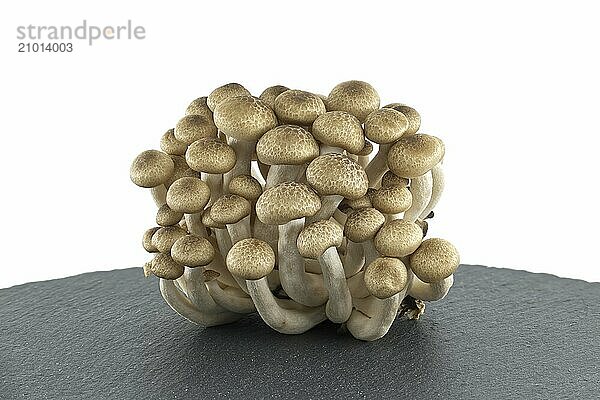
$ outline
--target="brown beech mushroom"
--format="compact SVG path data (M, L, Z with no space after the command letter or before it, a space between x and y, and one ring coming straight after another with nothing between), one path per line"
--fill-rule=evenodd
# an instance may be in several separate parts
M165 132L161 138L160 143L161 150L167 154L172 155L184 155L187 148L187 144L175 138L174 133L174 129L170 129Z
M388 170L389 171L385 172L381 180L381 187L399 186L404 187L408 187L409 183L409 179L399 177L390 171Z
M275 99L282 93L291 89L281 85L276 85L267 88L263 91L259 97L266 104L272 109L274 109Z
M211 110L208 106L208 96L203 96L194 100L190 103L186 109L185 114L188 115L200 115L205 117L210 120L214 118Z
M369 84L362 81L353 80L340 83L335 86L327 97L327 105L329 110L338 111L345 111L357 117L361 123L364 123L368 115L379 108L380 104L380 99L378 94L374 88Z
M325 105L319 96L309 92L298 90L289 90L282 93L275 99L274 110L280 123L297 125L305 127L311 125L319 115L326 113Z
M352 308L352 298L346 282L344 267L337 251L337 247L341 245L343 237L343 232L339 225L334 222L327 220L322 220L313 223L305 227L300 233L297 240L297 245L299 253L304 257L314 259L318 259L322 272L325 287L329 294L329 298L326 304L326 315L333 323L343 323L349 319Z
M369 157L373 150L373 145L369 140L365 140L365 144L360 152L356 153L357 159L357 163L362 166L360 167L366 168L368 164L370 161L370 157Z
M174 173L175 166L173 160L166 154L156 150L146 150L138 155L134 160L130 168L130 178L132 182L138 186L145 188L152 188L151 192L155 202L159 207L165 203L166 189L165 184Z
M232 312L244 314L252 313L256 311L252 298L247 295L244 291L239 288L225 285L221 285L217 279L220 275L219 272L212 270L208 270L203 273L204 280L211 296L218 305Z
M169 226L178 224L182 219L184 214L182 212L174 211L165 202L158 210L156 216L156 224L160 226Z
M241 240L252 236L250 224L250 215L252 207L249 201L242 197L234 194L220 196L210 208L210 218L219 224L226 225L233 244Z
M161 227L154 227L145 231L143 235L142 242L143 247L146 251L150 253L155 253L160 251L152 244L152 237L154 234Z
M150 270L152 274L160 278L170 280L174 280L178 278L183 275L184 271L184 267L173 260L168 254L158 253L154 257L151 263Z
M405 115L409 122L409 126L405 134L407 135L411 135L416 133L420 127L421 122L421 118L418 112L413 108L409 106L399 103L390 103L382 108L390 108L400 112Z
M241 96L249 96L252 94L240 84L236 83L228 83L217 88L211 92L207 98L207 106L212 113L220 103L232 97Z
M393 220L384 224L375 236L374 243L376 250L382 255L386 257L404 257L414 252L419 246L423 238L423 233L420 227L413 222L402 220Z
M171 256L173 260L182 265L192 268L208 265L213 261L215 254L214 248L208 239L192 235L186 235L176 240L171 249Z
M184 215L189 232L202 237L206 236L206 231L201 221L202 212L210 198L210 190L207 184L197 177L183 177L172 183L167 192L166 200L168 205L172 210L184 213Z
M315 139L321 143L321 154L332 153L342 153L345 151L351 154L357 154L362 151L365 145L364 135L360 120L353 115L343 111L330 111L318 116L313 123L312 128L312 133Z
M410 191L407 187L399 186L388 186L377 189L373 194L371 200L373 207L393 219L399 214L404 212L410 208L412 204L412 195Z
M177 122L174 131L174 137L178 140L188 145L199 139L207 137L216 137L217 133L217 129L213 121L206 117L201 115L186 115Z
M157 249L160 253L169 254L174 243L180 238L186 235L186 232L178 226L166 226L158 229L152 236L151 242L153 247Z
M348 254L355 254L354 248L361 247L363 251L361 258L346 258L345 261L346 276L352 276L362 268L363 262L367 265L380 255L373 244L373 240L385 222L385 216L380 212L374 208L361 208L353 211L349 213L344 228L344 234L348 240Z

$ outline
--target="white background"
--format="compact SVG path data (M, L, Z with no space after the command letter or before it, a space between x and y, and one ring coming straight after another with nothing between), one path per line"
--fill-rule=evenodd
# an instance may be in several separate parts
M128 173L131 161L142 149L157 148L160 135L180 118L189 102L222 84L237 80L257 95L273 83L325 94L338 82L351 79L367 80L378 89L383 103L402 102L412 105L423 115L422 131L442 137L446 144L447 189L430 227L432 235L450 239L460 249L463 263L522 269L600 282L598 187L600 79L598 11L592 2L515 1L339 2L321 0L292 2L229 1L189 2L104 1L95 3L75 1L2 2L1 9L1 156L2 257L0 287L99 270L140 266L149 258L140 245L142 231L153 225L154 206L148 192L131 184ZM78 25L85 18L94 25L120 25L130 19L146 28L147 38L141 41L98 41L92 46L77 41L72 54L17 54L17 25Z

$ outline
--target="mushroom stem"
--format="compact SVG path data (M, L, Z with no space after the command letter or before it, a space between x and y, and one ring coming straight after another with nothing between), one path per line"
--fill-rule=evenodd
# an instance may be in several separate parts
M274 249L278 247L278 227L275 225L268 225L263 223L260 219L256 218L254 222L253 231L253 236L256 238L266 242Z
M415 222L428 205L430 201L432 193L432 174L430 170L428 172L418 177L411 179L410 188L412 196L412 204L410 208L405 211L403 219L409 222Z
M233 224L227 224L227 229L231 238L231 243L234 244L243 239L252 237L252 233L250 225L250 215L246 216L237 222Z
M229 286L222 289L217 280L214 279L206 283L210 294L216 303L222 307L232 312L243 314L251 313L257 311L252 300L248 295L238 288Z
M211 313L199 310L193 305L190 301L175 285L174 281L170 280L160 279L159 284L161 295L170 307L181 316L194 323L205 327L216 326L231 323L236 321L243 317L243 314L232 313L228 311L220 313Z
M195 213L193 214L185 214L184 216L187 228L190 233L200 237L206 237L207 235L206 229L202 221L202 213Z
M304 226L304 218L299 218L279 226L279 237L278 244L280 280L283 288L289 297L299 303L311 307L315 307L323 304L327 301L328 295L327 291L324 287L322 277L317 274L310 274L305 271L305 261L298 251L296 241L300 232Z
M370 161L370 159L369 155L363 156L359 155L357 161L358 164L365 169L368 165Z
M321 207L316 214L306 219L307 225L316 221L329 219L334 213L338 206L344 198L343 196L339 195L327 195L322 197L321 202Z
M159 208L165 204L166 204L166 196L167 190L166 185L162 184L157 186L150 189L152 197L155 203Z
M354 299L355 308L352 312L351 316L347 323L347 328L354 337L360 340L369 341L374 341L384 336L389 330L397 315L400 304L406 293L406 289L400 293L384 299L380 299L373 296L370 296L363 299Z
M222 192L222 175L220 174L204 173L204 171L201 175L202 179L206 182L210 189L211 196L207 206L211 206L215 201L215 200L221 196Z
M260 177L263 178L261 183L264 187L264 184L266 184L266 178L268 177L268 173L270 168L270 166L259 161L258 159L257 163ZM253 175L254 177L260 181L261 181L258 177Z
M413 273L413 277L408 290L408 295L416 299L424 301L435 301L443 299L446 296L453 284L454 280L452 275L440 281L431 283L426 283L422 281Z
M265 190L278 184L283 182L290 181L296 181L299 176L303 171L303 165L272 165L269 169L265 186Z
M352 298L365 298L371 295L370 294L365 284L364 279L364 271L362 271L347 279L347 284L351 294Z
M215 236L220 253L224 260L232 246L232 242L227 229L219 228L214 228Z
M445 181L442 167L441 162L433 167L431 171L432 181L432 187L431 194L429 202L425 208L421 213L419 217L421 219L425 219L428 215L435 207L439 201L442 195L444 187Z
M348 277L356 275L362 268L365 261L364 248L361 243L356 243L348 239L347 247L344 259L344 264L345 276Z
M387 158L389 150L393 144L380 144L378 152L376 154L365 168L369 182L369 187L377 187L382 177L388 169L387 162Z
M379 257L379 254L375 247L374 242L372 239L362 243L365 259L365 264L363 265L367 266L374 260Z
M321 144L320 147L320 155L331 153L343 154L344 152L343 148Z
M229 137L228 143L234 150L236 154L236 164L232 169L223 176L223 184L224 192L228 194L229 182L235 177L239 175L250 175L251 171L252 157L256 143Z
M347 219L347 215L341 211L340 212L339 208L336 208L335 212L334 210L333 218L343 227L345 224Z
M306 308L302 310L281 307L284 301L275 298L269 288L266 277L256 280L246 280L248 289L254 303L259 314L266 324L276 331L286 334L300 334L305 332L326 319L325 307Z
M329 294L329 298L326 304L326 315L333 323L342 323L348 320L352 311L352 298L348 288L344 269L338 253L336 247L328 247L325 251L318 259L321 266L324 284Z
M204 312L211 313L219 313L227 310L217 304L210 295L206 286L203 274L205 270L204 266L195 268L185 268L184 274L182 278L185 285L185 291L190 302L198 309Z

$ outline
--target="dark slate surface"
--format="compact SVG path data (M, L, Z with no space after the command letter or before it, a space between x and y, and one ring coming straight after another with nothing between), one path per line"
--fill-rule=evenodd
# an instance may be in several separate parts
M546 275L474 266L462 266L456 276L456 284L445 301L428 304L425 315L419 321L397 320L388 335L377 342L367 343L336 333L336 325L325 323L301 336L285 336L272 331L253 316L231 325L206 329L195 326L178 316L161 300L156 279L144 279L140 268L92 273L59 280L31 284L0 290L0 398L100 399L273 398L408 398L426 399L501 398L598 398L600 389L600 285Z

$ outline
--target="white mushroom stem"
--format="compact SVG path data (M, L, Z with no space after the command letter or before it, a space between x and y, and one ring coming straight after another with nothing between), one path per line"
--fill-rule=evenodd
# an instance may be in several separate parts
M358 158L357 162L364 170L367 167L370 161L370 157L369 155L363 156L359 155Z
M348 277L353 276L361 270L365 262L364 247L361 243L356 243L348 240L348 242L343 265L344 263L345 276Z
M166 197L167 189L164 184L162 184L157 186L150 189L151 194L153 199L155 203L159 208L165 204L166 204Z
M364 271L362 271L347 279L347 284L351 294L352 298L365 298L371 295L370 294L364 282Z
M220 274L217 280L222 283L231 286L238 287L238 284L234 277L225 266L224 258L220 252L216 252L213 261L204 268L207 269L214 270Z
M404 291L395 295L385 299L381 299L371 296L362 299L354 298L354 304L355 308L352 312L351 316L347 323L347 327L350 333L357 339L367 341L374 341L384 336L389 330L397 315L400 304L406 293L406 288Z
M201 267L194 268L185 268L184 275L178 279L182 279L185 281L185 285L187 296L191 303L199 310L209 313L218 313L226 311L225 309L217 304L210 295L206 286L203 274L205 268Z
M333 218L343 227L345 224L348 216L338 209L337 207L335 211L334 210Z
M408 290L408 295L416 299L424 301L435 301L443 299L447 294L452 286L454 281L453 275L452 275L440 281L432 283L425 283L413 274L413 278Z
M441 162L433 167L431 171L432 179L432 189L430 198L429 202L425 208L420 215L418 219L425 219L428 215L435 207L439 201L442 195L444 188L445 180L444 176Z
M210 294L216 303L222 307L232 312L244 314L255 312L256 309L252 300L248 295L238 288L229 286L222 288L221 287L216 279L214 279L206 283Z
M428 172L418 177L411 179L410 186L410 191L412 195L412 205L404 214L404 220L411 222L415 222L430 202L432 191L432 175L430 170Z
M232 242L227 229L223 228L213 228L215 235L216 240L219 251L224 260L232 246Z
M257 217L254 221L253 230L253 237L261 240L267 243L275 250L278 246L278 227L275 225L269 225L262 223Z
M232 169L223 176L223 192L228 193L229 182L235 177L239 175L251 175L251 170L252 158L256 142L241 140L229 136L228 143L234 150L236 154L236 164Z
M206 237L207 233L206 229L202 221L202 212L198 213L190 214L185 214L184 217L187 228L190 233L200 237Z
M308 273L318 274L322 274L322 272L320 264L318 260L312 259L305 259L305 271Z
M374 260L379 257L379 254L375 247L373 239L371 239L362 243L364 252L365 260L365 264L363 265L367 266Z
M234 244L243 239L252 237L252 233L250 223L250 215L246 216L239 221L233 224L227 224L227 230L231 238L231 243Z
M307 273L305 270L305 261L298 251L296 241L300 232L304 226L304 218L299 218L279 226L278 257L281 284L286 293L290 298L299 303L311 307L315 307L324 304L327 300L328 294L323 284L323 279L320 275Z
M269 166L265 164L261 164L260 162L256 161L252 161L251 166L251 176L253 176L260 184L263 188L265 187L268 170L268 168L264 170L260 165L264 165Z
M321 144L320 147L320 155L331 153L343 154L344 152L343 148Z
M380 182L382 177L388 169L387 162L387 158L389 150L393 144L380 144L379 149L375 156L371 160L365 169L369 182L369 187L377 187Z
M304 308L303 310L288 308L284 308L280 305L285 302L275 298L269 288L267 280L264 276L263 278L256 280L246 280L250 295L258 312L265 323L278 332L286 334L301 334L327 319L325 312L325 307Z
M344 267L341 261L338 253L336 247L328 247L325 251L318 259L321 266L324 284L329 294L329 298L326 304L326 315L333 323L342 323L348 320L352 311L352 298L347 285Z
M166 302L172 309L183 317L196 324L207 327L221 325L234 322L243 317L243 314L233 313L228 311L220 313L213 313L202 311L196 308L190 301L175 285L174 281L162 279L160 279L159 284L161 294Z
M269 285L270 290L274 290L279 287L281 282L280 281L279 272L277 269L273 269L273 270L267 277L267 278Z
M334 213L338 206L344 198L343 196L339 195L326 195L321 198L321 207L318 212L314 215L306 218L307 225L308 224L321 220L326 220L332 217Z
M206 182L209 187L210 191L210 199L207 206L211 206L222 194L222 183L223 179L221 174L204 173L204 171L201 175L202 180Z
M304 169L304 165L272 165L269 169L265 186L265 190L283 182L296 181Z

